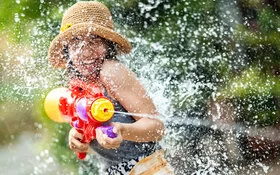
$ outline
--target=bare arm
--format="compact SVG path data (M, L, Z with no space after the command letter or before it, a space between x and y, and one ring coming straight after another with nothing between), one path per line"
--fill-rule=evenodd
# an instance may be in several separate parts
M103 84L107 90L116 100L120 102L125 109L129 112L136 113L140 113L152 115L156 116L158 114L154 105L151 99L147 94L144 88L137 79L134 73L132 72L119 62L115 61L105 61L102 69L100 77ZM133 116L137 120L135 123L129 124L120 123L116 126L121 133L123 139L132 141L141 142L157 141L161 140L164 133L164 124L159 119Z

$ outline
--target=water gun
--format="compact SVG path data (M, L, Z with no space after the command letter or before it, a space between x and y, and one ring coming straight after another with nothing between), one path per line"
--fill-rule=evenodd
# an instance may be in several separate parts
M107 136L115 139L116 135L113 131L113 126L103 126L103 124L111 119L114 113L114 107L111 101L103 95L101 89L97 87L92 84L89 84L79 80L71 80L69 89L63 87L54 89L48 93L45 99L44 104L44 108L46 113L49 118L56 122L70 122L70 125L76 129L79 133L83 134L83 140L80 141L87 144L96 137L95 129L100 128ZM78 158L82 160L86 157L86 152L77 152Z

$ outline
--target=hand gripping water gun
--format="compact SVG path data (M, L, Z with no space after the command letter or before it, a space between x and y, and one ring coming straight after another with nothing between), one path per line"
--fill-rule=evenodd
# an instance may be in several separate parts
M82 81L78 80L74 80L70 82L70 88L56 88L49 92L45 99L44 106L47 116L51 119L56 122L70 122L70 125L76 129L80 133L84 136L81 142L88 143L96 137L95 128L101 128L102 132L106 134L111 138L115 138L117 136L113 131L113 126L103 126L103 123L109 121L112 117L114 113L114 107L111 101L103 95L101 89L91 84L88 84ZM86 156L86 152L77 152L78 159L84 159Z

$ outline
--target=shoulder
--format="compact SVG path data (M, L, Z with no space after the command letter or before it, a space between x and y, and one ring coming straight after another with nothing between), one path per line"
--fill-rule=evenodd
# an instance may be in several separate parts
M143 113L154 114L156 109L151 99L148 95L144 87L141 83L137 78L136 75L125 66L119 62L110 60L105 62L102 68L100 75L101 82L106 89L110 96L116 100L129 112ZM138 121L139 117L133 117Z
M128 68L120 62L116 60L105 60L103 64L102 69L100 73L100 78L102 83L106 88L108 90L113 91L117 91L123 88L127 88L132 84L134 84L136 80L136 75Z
M105 60L103 64L102 69L100 74L101 78L121 76L129 75L133 75L135 74L131 71L124 65L120 62L116 60Z

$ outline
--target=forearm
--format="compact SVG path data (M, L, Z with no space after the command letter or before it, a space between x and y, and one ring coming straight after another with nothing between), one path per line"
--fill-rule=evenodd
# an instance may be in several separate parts
M126 124L128 123L122 123L121 129L121 133L124 140L126 140L138 142L142 142L159 141L161 140L164 134L165 130L164 125L160 120L156 119L145 118L141 118L134 123Z

